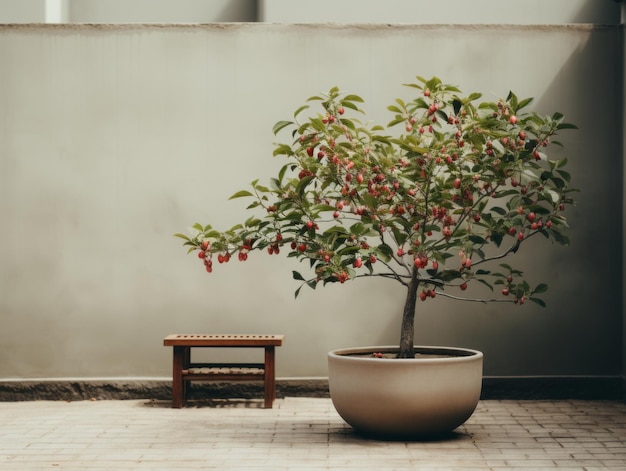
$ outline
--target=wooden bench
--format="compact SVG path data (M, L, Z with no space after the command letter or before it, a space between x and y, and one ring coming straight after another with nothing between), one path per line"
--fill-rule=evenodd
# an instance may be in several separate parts
M276 397L275 374L275 346L282 346L284 335L242 335L172 334L164 338L164 346L173 346L173 369L172 408L181 408L186 401L190 381L238 381L255 380L264 382L264 408L271 408ZM264 363L191 363L191 351L193 347L264 348Z

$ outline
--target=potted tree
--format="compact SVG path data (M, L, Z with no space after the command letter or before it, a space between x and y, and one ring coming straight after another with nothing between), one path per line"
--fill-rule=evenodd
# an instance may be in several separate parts
M458 348L414 346L414 320L417 304L439 296L472 302L524 304L529 301L544 305L540 296L547 288L547 284L530 285L519 270L504 262L508 255L518 252L530 238L542 237L560 244L568 244L563 208L573 203L566 159L551 160L545 152L559 131L576 127L563 121L561 113L545 116L525 110L531 101L509 93L506 99L480 102L481 93L466 94L434 77L428 80L418 76L416 81L407 85L416 93L410 101L398 99L388 107L394 118L385 126L364 122L361 97L332 88L327 94L311 97L294 112L293 120L277 122L273 133L290 130L289 142L276 144L274 154L288 159L268 185L253 181L250 188L236 192L231 198L250 198L253 215L241 224L221 232L209 225L195 224L196 235L177 234L191 250L196 252L207 272L235 257L244 262L252 251L283 254L308 263L309 274L293 270L293 278L299 282L296 298L304 286L310 288L372 276L402 284L406 289L398 346L338 350L329 353L329 381L331 397L340 415L358 431L388 436L423 435L451 431L470 417L479 400L482 376L482 352ZM481 296L466 296L471 286L484 286Z

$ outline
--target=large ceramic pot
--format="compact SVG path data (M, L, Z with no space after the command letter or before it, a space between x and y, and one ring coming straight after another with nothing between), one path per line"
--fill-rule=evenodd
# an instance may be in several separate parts
M329 366L329 385L331 398L337 411L346 422L359 432L383 438L427 437L449 433L467 420L476 408L481 394L483 356L481 352L467 349L442 347L420 347L415 347L418 359L376 358L371 353L397 353L398 347L365 347L334 350L328 354Z

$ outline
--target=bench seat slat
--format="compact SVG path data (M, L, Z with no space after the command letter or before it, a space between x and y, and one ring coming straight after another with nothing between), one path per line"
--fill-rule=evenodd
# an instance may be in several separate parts
M182 346L199 347L203 346L210 347L238 347L242 348L249 347L272 346L282 346L284 335L236 335L222 334L218 335L202 334L172 334L164 338L164 346Z
M190 375L188 376L199 375L219 376L228 375L251 375L264 376L264 368L251 368L229 367L211 367L209 368L190 368L186 370L183 370L183 375Z

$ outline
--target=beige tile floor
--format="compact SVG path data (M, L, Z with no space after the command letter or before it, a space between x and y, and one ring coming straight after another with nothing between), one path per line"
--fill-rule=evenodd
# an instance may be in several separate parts
M481 401L473 417L447 439L427 442L394 442L370 440L353 433L336 413L328 398L299 398L277 399L273 409L262 409L259 401L219 401L192 405L182 409L170 409L169 403L149 400L58 402L45 401L0 403L0 470L223 470L374 470L378 471L407 470L495 470L626 470L626 403L601 401Z

